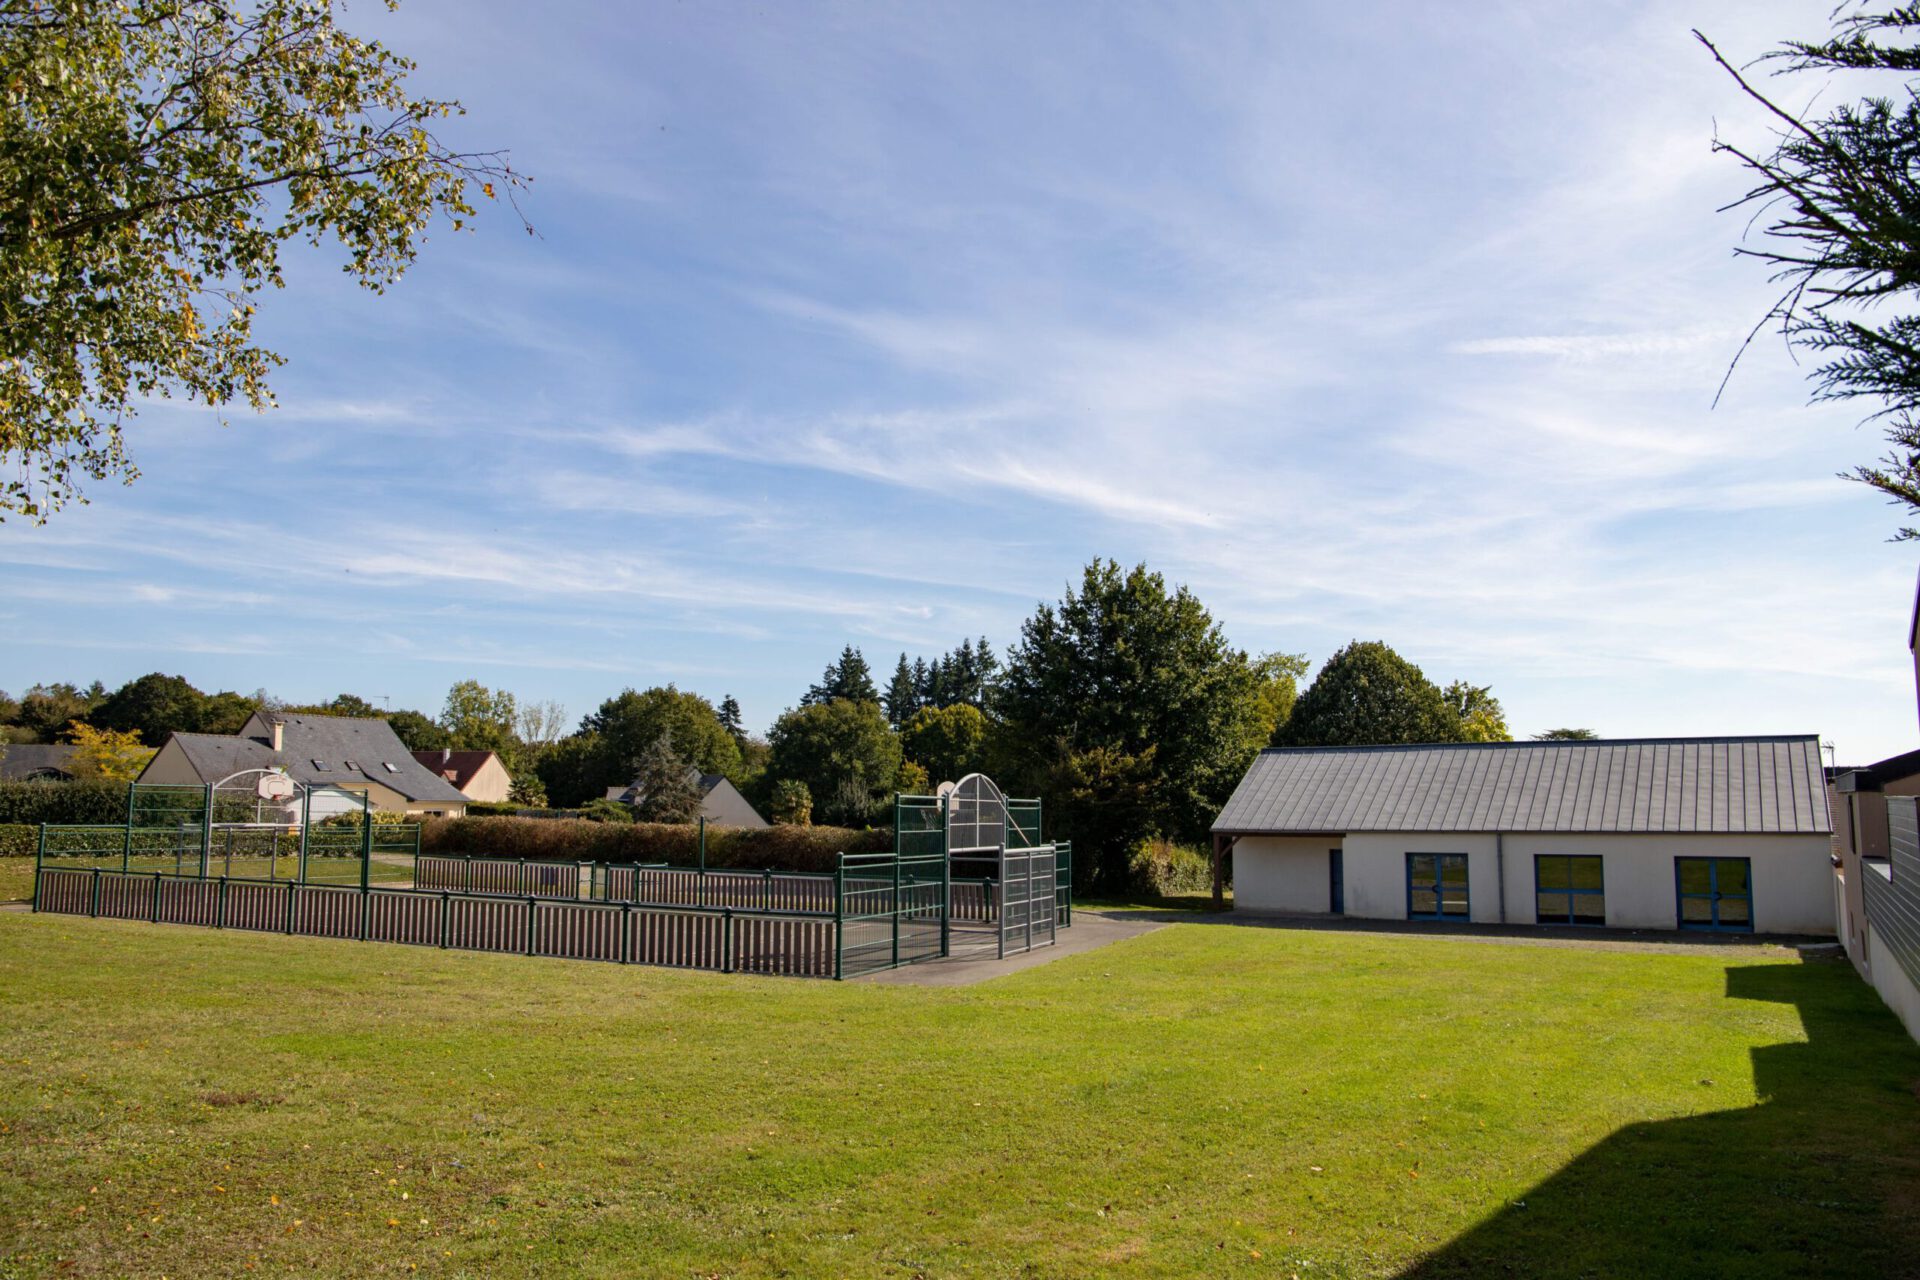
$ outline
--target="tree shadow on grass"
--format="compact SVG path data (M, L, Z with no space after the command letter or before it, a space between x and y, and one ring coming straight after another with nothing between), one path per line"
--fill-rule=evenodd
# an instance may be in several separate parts
M1808 1040L1752 1050L1757 1106L1631 1126L1613 1134L1486 1221L1402 1272L1402 1280L1471 1276L1582 1277L1920 1277L1920 1104L1915 1095L1920 1049L1844 961L1822 960L1794 964L1740 966L1727 969L1728 998L1791 1003L1799 1010Z

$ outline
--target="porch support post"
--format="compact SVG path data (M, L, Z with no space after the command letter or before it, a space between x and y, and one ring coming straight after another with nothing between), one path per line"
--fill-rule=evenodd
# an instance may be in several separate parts
M1231 850L1238 837L1216 833L1212 837L1212 899L1215 909L1224 909L1224 876L1223 861L1225 853Z

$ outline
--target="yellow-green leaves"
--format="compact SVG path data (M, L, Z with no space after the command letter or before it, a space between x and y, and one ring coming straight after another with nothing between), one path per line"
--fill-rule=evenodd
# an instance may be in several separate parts
M255 295L283 281L278 247L292 236L343 247L348 271L376 291L403 275L433 217L469 217L466 182L521 184L501 154L453 151L424 126L459 111L457 103L408 97L404 80L413 64L337 28L332 0L271 0L241 9L201 0L130 0L114 5L18 0L0 13L0 337L0 514L40 519L81 496L83 481L136 477L119 432L147 395L176 395L221 406L239 399L260 410L273 404L265 376L282 358L251 343Z

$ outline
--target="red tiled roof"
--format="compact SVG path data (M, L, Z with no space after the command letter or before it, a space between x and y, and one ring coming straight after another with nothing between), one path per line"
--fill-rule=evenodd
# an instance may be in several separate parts
M484 750L421 750L410 753L416 760L428 769L463 791L477 773L495 753Z

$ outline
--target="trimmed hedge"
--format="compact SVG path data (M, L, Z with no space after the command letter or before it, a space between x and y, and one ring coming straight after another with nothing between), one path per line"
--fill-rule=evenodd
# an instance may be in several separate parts
M0 782L0 825L15 824L40 825L125 824L128 799L128 783L109 781Z
M520 859L605 862L618 864L660 862L681 866L698 864L698 827L691 824L614 824L580 820L487 817L475 818L430 818L423 819L421 852ZM708 825L707 832L708 866L757 870L832 871L839 852L882 852L892 850L892 830L778 825L763 830Z
M0 856L19 856L32 857L36 855L38 847L38 826L25 824L9 823L0 825Z

